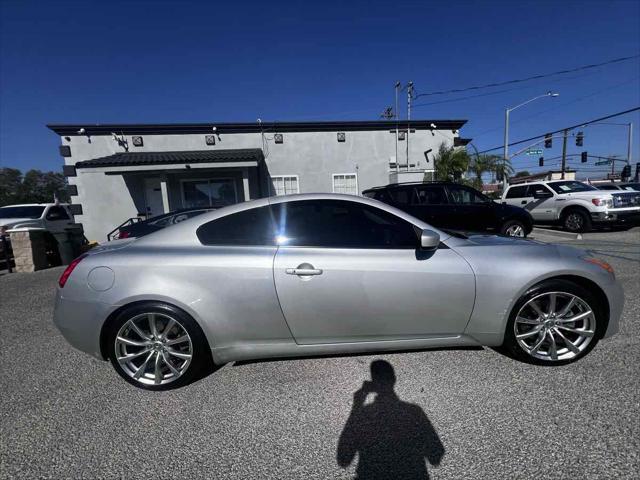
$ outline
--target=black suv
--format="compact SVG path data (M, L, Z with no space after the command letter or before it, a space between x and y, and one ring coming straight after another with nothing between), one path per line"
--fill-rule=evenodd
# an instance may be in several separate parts
M363 191L364 196L384 202L402 210L436 227L455 230L491 232L509 236L526 237L533 229L533 219L525 209L495 202L471 187L450 182L432 182L428 183L410 183L392 184Z

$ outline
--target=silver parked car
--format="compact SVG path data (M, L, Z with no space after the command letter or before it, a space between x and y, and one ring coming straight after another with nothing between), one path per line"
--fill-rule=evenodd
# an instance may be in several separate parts
M577 249L526 240L485 235L469 237L438 230L406 213L375 200L347 195L310 194L260 199L209 212L134 241L116 241L75 260L60 277L53 320L72 346L111 362L122 378L139 387L158 391L192 382L208 364L260 358L409 350L454 346L502 346L512 356L535 364L563 365L586 355L600 339L616 334L623 305L623 292L609 265Z

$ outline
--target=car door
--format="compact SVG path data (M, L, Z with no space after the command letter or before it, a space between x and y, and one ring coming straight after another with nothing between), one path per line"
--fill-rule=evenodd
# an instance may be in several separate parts
M57 205L51 205L44 215L46 229L53 233L59 233L64 232L64 229L68 227L74 222L64 207Z
M483 196L479 194L474 190L462 185L447 185L448 198L453 207L451 222L449 227L458 230L483 232L495 227L496 222L494 216L494 210L491 202Z
M279 226L279 246L274 261L274 280L281 307L288 325L297 343L308 344L394 340L456 335L463 332L472 310L475 294L474 275L468 264L456 253L445 246L429 253L417 250L419 229L407 221L381 209L357 202L337 200L302 200L271 205Z
M448 203L447 197L444 186L439 184L423 184L413 188L414 192L409 198L409 202L406 211L416 217L434 226L444 228L451 227L454 215L454 205Z
M535 220L540 221L550 221L556 219L557 210L562 207L563 199L554 198L554 194L546 185L539 183L533 183L528 185L527 196L527 202L524 208L529 211Z

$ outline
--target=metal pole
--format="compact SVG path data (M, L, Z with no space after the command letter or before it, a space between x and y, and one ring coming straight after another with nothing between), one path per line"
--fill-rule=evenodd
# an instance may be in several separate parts
M629 123L628 126L628 140L627 159L627 163L631 166L632 146L632 141L633 123Z
M398 80L395 85L395 119L396 123L395 142L395 153L396 173L400 172L399 171L398 145L398 134L399 136L398 127L398 91L400 86L400 82ZM397 182L397 176L396 179Z
M566 161L567 139L568 135L568 129L565 129L563 133L563 143L562 158L561 177L563 180L565 179Z
M411 101L413 85L413 82L409 82L407 86L407 121L406 144L406 157L407 164L406 166L408 172L409 170L409 143L410 129L411 107Z
M505 113L505 118L504 141L504 145L503 160L504 166L503 170L506 170L506 166L508 159L508 147L509 125L509 116L510 110L506 108ZM503 174L503 192L506 190L507 184L506 176Z

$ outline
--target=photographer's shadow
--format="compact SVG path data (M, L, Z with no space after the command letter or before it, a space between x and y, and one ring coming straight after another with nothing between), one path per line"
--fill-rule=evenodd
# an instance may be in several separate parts
M337 464L344 469L353 462L358 453L357 480L381 479L429 479L426 462L438 467L445 452L443 445L425 413L419 406L405 402L399 399L394 390L396 378L392 364L382 360L371 362L371 381L365 381L362 387L354 393L354 401L351 413L340 436L337 452ZM375 398L372 403L365 404L368 394L374 394Z

